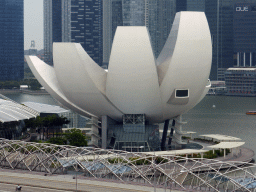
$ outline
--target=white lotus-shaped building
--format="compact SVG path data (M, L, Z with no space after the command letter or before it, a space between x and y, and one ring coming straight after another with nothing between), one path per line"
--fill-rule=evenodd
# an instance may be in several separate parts
M119 122L124 114L145 114L146 120L151 123L158 123L178 116L192 108L205 96L210 86L208 79L211 67L212 53L211 37L206 17L203 12L181 12L176 14L172 29L165 45L159 57L155 59L150 40L150 36L146 27L118 27L113 42L108 71L104 70L96 64L78 43L53 43L53 55L54 67L48 65L35 56L27 56L26 59L32 71L36 77L49 93L62 104L84 116L99 118L103 116L107 116Z

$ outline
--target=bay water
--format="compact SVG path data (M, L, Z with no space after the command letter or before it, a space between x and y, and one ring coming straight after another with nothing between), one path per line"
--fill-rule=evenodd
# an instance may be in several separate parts
M245 142L244 146L251 149L255 151L256 149L256 115L246 115L246 112L252 110L256 111L256 97L243 97L221 96L206 96L199 104L185 114L183 114L183 121L187 121L187 124L183 125L183 131L191 131L198 132L192 137L198 137L203 134L220 134L232 136L241 138ZM26 94L16 93L14 94L6 94L4 95L15 101L20 103L28 101L48 104L55 105L59 104L49 95L32 95Z

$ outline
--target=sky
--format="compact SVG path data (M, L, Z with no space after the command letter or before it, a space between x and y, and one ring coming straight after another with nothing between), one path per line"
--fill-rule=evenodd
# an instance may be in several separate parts
M35 40L36 47L38 50L43 49L43 0L24 0L24 48L25 50L29 49L31 44L31 40Z

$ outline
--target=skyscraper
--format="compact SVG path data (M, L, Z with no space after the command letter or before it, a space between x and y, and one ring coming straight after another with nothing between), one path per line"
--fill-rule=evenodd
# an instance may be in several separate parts
M44 60L47 64L53 65L52 47L54 41L55 42L70 42L71 38L70 29L70 25L71 1L69 0L44 0Z
M44 0L44 61L49 64L53 66L52 46L53 42L61 42L62 33L61 24L61 0Z
M108 65L112 44L113 39L117 26L147 26L151 37L151 41L154 52L157 58L162 49L170 32L175 13L175 0L163 0L159 1L153 0L103 0L103 19L104 17L103 26L103 64Z
M145 8L146 0L135 0L137 1L131 0L122 0L123 18L123 25L126 26L145 26Z
M205 11L205 0L176 0L176 12L185 11ZM211 0L214 1L216 0Z
M103 39L102 38L102 0L71 0L71 42L75 42L80 43L85 50L90 56L97 64L102 65L102 54L103 50L102 43Z
M247 3L243 2L245 3L239 3L235 4L233 11L234 11L234 52L236 56L235 63L233 64L239 67L243 66L244 67L249 66L251 67L256 65L256 3Z
M213 51L212 67L210 77L211 80L224 80L221 72L220 74L220 69L225 69L233 66L233 8L234 0L217 0L219 1L206 0L205 11L208 21L212 37Z
M104 0L103 3L103 65L106 66L108 65L113 40L117 26L123 26L123 21L122 4L122 0Z
M1 0L0 3L0 62L0 80L20 80L24 78L24 0Z
M147 26L150 34L152 47L156 58L158 57L164 46L169 35L171 28L175 15L175 1L173 0L165 0L159 1L151 0L147 0L146 3L146 16L145 14L146 21L145 25Z

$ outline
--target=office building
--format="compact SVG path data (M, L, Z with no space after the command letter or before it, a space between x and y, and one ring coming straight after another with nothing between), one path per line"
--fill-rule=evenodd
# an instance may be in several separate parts
M126 26L145 26L145 6L146 0L135 0L137 1L131 0L122 0L122 5L123 21L123 25Z
M147 0L146 3L146 10L145 17L146 19L145 24L147 27L149 31L151 39L151 44L154 51L155 57L157 59L165 44L170 32L175 15L175 0L165 0L159 1L151 0Z
M138 0L134 1L130 0L104 0L103 3L103 20L103 61L104 65L108 65L113 39L117 26L147 26L151 37L151 41L154 53L156 58L157 58L163 47L169 35L174 17L175 13L175 0L163 0L159 1L151 0Z
M228 68L233 66L233 0L220 0L216 1L210 0L206 0L205 5L205 11L209 24L212 37L213 51L212 67L210 77L211 80L220 80L218 73L218 68Z
M104 0L103 3L103 66L107 67L109 62L109 58L111 53L111 49L113 40L117 26L123 26L123 21L122 4L122 0Z
M1 0L0 3L0 62L0 81L11 80L20 80L24 78L24 0Z
M236 56L235 60L234 65L242 67L242 66L245 67L249 66L251 67L256 65L256 4L250 3L236 3L234 9L234 55Z
M102 43L103 39L102 18L102 0L95 0L91 1L85 0L71 0L71 42L81 43L82 46L89 55L97 64L102 65L102 54L103 50Z
M61 0L55 0L57 1L51 0L44 0L44 61L49 64L53 66L52 47L53 42L61 42L61 34L62 36L61 29Z
M176 0L176 12L185 11L203 11L204 13L205 9L205 0Z
M52 66L53 64L52 48L53 42L70 42L71 40L71 33L70 31L71 27L71 23L70 25L71 18L70 14L71 12L71 1L69 0L44 0L44 61Z
M229 68L225 73L225 78L226 88L227 92L226 95L237 96L256 96L256 68Z

